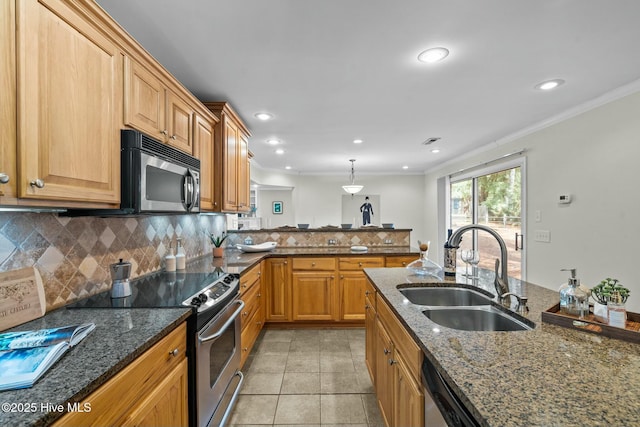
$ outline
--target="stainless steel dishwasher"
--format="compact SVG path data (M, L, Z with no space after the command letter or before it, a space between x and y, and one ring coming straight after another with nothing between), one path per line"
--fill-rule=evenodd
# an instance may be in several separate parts
M422 379L425 390L425 427L474 427L480 425L464 406L433 365L425 355L422 367Z

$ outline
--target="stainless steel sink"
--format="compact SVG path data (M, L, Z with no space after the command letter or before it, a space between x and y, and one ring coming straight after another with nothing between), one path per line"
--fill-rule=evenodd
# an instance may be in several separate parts
M456 287L416 287L414 288L403 288L398 290L412 303L417 305L436 306L470 306L487 305L491 304L491 298L481 293L471 289Z
M456 307L432 309L423 310L423 314L434 322L442 326L454 329L469 331L513 331L530 330L534 328L492 306L486 306L466 307Z

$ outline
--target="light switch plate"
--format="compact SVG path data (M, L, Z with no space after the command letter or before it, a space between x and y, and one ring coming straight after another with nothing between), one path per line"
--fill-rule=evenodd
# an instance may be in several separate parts
M535 230L534 233L534 241L540 242L544 242L549 243L550 241L550 231L548 230Z

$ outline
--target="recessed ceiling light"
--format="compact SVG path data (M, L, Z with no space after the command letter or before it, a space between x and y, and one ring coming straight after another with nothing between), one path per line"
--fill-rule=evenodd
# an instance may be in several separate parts
M271 138L266 141L266 142L271 145L277 145L281 142L279 140L274 138Z
M284 150L282 149L279 149L275 150L275 153L279 155L280 155L284 154Z
M431 154L432 153L436 154L440 152L440 149L435 148L431 150Z
M422 62L429 63L434 63L442 60L449 55L449 50L443 47L436 47L425 50L418 55L418 60Z
M359 144L363 143L363 140L361 139L354 139L353 142L355 144Z
M255 114L255 117L259 119L260 120L265 121L269 120L273 118L273 115L269 113L264 112L260 112Z
M404 165L403 167L402 165L402 169L406 170L410 168L409 167L408 165Z
M535 86L535 89L541 90L545 91L554 89L561 85L565 83L565 81L561 79L555 79L551 80L548 80L541 83Z
M285 166L285 169L288 170L289 170L293 168L290 166Z

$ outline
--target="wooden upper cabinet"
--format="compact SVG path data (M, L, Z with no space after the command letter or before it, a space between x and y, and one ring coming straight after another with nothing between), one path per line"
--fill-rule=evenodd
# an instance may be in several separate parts
M215 121L207 119L201 115L196 113L194 117L193 135L194 153L195 157L199 158L201 162L200 177L200 206L202 211L215 211L214 200L214 172L216 168L214 153L214 129Z
M195 154L192 125L194 114L194 108L163 84L162 80L131 58L126 56L125 64L124 114L125 124L134 128L191 155Z
M250 210L250 195L249 188L250 184L249 157L248 141L250 133L233 109L226 102L205 102L204 105L210 109L219 120L215 132L215 157L221 159L220 168L215 174L215 211L230 212L246 212Z
M123 56L115 44L74 8L74 3L57 0L17 1L17 91L18 131L17 152L20 174L17 189L19 198L29 199L75 201L117 204L120 200L120 142Z
M125 57L125 85L124 110L125 124L129 125L143 132L156 139L163 140L168 133L165 124L165 88L160 79L143 67L129 57Z
M16 101L16 74L15 51L15 3L11 1L1 1L0 6L0 91L2 98L0 105L0 204L14 204L16 200L16 113L15 109Z
M167 90L167 116L168 144L182 151L193 154L194 152L194 147L192 135L192 128L191 124L193 119L194 112L190 105L171 92Z

